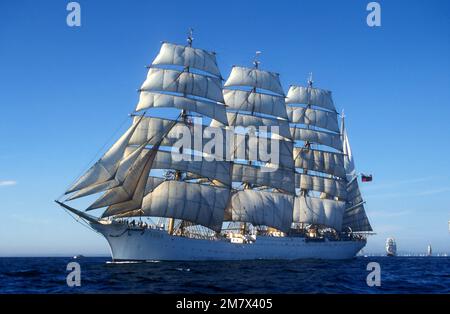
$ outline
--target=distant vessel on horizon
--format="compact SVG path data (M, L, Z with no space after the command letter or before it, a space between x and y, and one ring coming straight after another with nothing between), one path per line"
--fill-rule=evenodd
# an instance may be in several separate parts
M432 248L430 243L427 248L427 256L432 256Z
M388 256L392 257L397 255L397 248L396 243L394 238L387 238L386 243L386 250L387 256Z

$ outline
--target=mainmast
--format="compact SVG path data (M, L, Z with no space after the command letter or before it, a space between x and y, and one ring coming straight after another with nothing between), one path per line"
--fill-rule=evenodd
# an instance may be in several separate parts
M183 123L187 125L191 123L188 118L188 111L185 109L181 109L181 111L180 118ZM169 234L173 234L175 225L175 219L173 218L168 218L168 232ZM192 48L193 36L193 29L189 27L189 30L187 38L188 47ZM181 171L177 170L175 172L175 180L180 181L184 180L183 179L183 175ZM180 230L183 235L184 232L184 220L180 220ZM183 72L185 72L189 73L190 69L189 65L188 65L184 67ZM187 97L186 90L184 90L183 93L183 97Z
M249 224L256 226L265 226L284 231L288 230L292 220L292 197L294 190L294 184L292 152L292 145L284 100L284 93L277 73L261 70L259 57L261 52L257 51L253 60L253 67L234 66L224 85L224 96L230 128L234 133L232 148L234 161L232 165L232 181L241 187L234 190L231 196L230 204L225 214L224 220L239 223L241 232L245 233ZM267 145L267 141L272 145L279 145L279 160L262 160L260 145ZM257 145L248 147L252 143Z

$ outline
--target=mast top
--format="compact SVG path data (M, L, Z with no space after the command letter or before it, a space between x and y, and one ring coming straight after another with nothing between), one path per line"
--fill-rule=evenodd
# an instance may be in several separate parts
M189 47L192 47L192 43L194 38L193 37L193 28L189 28L187 40Z
M256 69L258 69L260 62L258 59L260 54L263 52L260 51L256 51L253 63Z
M313 73L311 72L310 71L309 76L307 82L308 83L308 87L312 87L314 82L313 79Z

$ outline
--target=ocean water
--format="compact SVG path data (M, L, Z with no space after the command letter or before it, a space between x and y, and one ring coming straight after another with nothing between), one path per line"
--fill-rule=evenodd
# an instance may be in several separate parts
M287 261L265 261L177 262L112 263L107 257L84 258L78 259L57 257L45 258L0 258L0 293L371 293L450 293L450 257L358 257L352 260L338 261L305 260ZM67 263L77 261L81 267L81 287L67 287L66 276L70 273L66 269ZM366 270L368 262L378 262L381 268L381 287L369 287L366 282L366 278L370 271Z

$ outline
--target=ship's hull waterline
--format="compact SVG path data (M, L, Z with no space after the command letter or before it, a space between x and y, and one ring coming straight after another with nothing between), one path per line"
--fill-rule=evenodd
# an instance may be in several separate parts
M272 260L279 259L284 260L303 259L351 259L366 245L366 240L342 241L307 241L301 237L286 237L258 236L254 243L242 244L232 243L227 240L213 240L199 239L170 235L165 230L149 229L130 229L126 226L121 224L91 224L93 228L102 234L107 240L110 246L113 261L161 261L214 260L246 260L263 259Z

